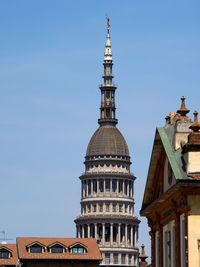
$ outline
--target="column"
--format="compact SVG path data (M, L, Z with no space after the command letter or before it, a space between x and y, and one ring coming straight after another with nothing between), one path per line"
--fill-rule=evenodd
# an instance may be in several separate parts
M80 238L81 237L80 234L80 225L78 225L77 229L78 227L77 232L78 230L77 234L77 237Z
M110 179L110 194L112 194L112 181L114 180Z
M111 223L110 226L110 243L112 247L113 244L113 223Z
M117 179L116 183L117 181L117 189L116 187L117 191L117 196L119 193L119 180Z
M82 238L85 238L85 229L83 224L82 229Z
M123 191L122 192L124 197L124 180L122 180L122 184L123 188L122 189Z
M105 243L105 223L102 223L102 244L104 247Z
M94 223L95 227L95 238L97 241L97 223Z
M130 235L131 247L133 247L133 225L131 225L131 234Z
M97 179L97 195L99 192L99 179Z
M94 182L95 181L91 180L91 196L93 196L93 188Z
M131 197L133 197L133 182L131 182L131 192L130 190L131 193Z
M127 248L127 224L125 224L125 245Z
M137 246L137 233L136 224L134 227L134 246Z
M136 234L135 232L136 238L136 246L138 246L138 226L136 226Z
M106 180L104 178L103 183L103 190L104 190L103 194L105 194L106 190L105 191L105 186Z
M119 223L118 226L118 244L120 247L121 239L121 223Z
M88 238L90 238L90 224L88 224Z
M85 181L82 181L83 189L83 197L85 197Z

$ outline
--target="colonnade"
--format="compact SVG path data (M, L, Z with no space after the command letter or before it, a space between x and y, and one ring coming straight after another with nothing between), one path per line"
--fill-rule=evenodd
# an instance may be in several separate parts
M116 194L122 196L133 197L133 181L128 180L124 179L116 179L108 178L110 179L103 178L105 179L100 178L94 179L86 179L82 181L82 197L84 198L90 196L101 194L101 193L106 194Z
M104 246L107 244L112 247L113 245L122 246L128 247L128 246L132 247L137 246L138 238L138 225L125 224L119 223L93 223L89 224L85 224L81 225L81 224L77 225L77 237L82 238L95 238L100 245Z

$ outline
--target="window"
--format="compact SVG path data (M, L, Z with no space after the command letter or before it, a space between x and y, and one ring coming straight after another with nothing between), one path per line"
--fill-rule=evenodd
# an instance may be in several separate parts
M102 212L103 212L103 204L99 204L99 211Z
M106 212L109 212L109 204L107 202L106 207Z
M113 212L116 212L116 204L113 204Z
M125 204L125 213L127 213L127 204Z
M0 258L5 258L3 259L9 258L9 251L5 249L1 249L0 252Z
M106 192L109 193L110 191L110 181L106 181Z
M116 190L116 181L112 181L112 192L115 192Z
M97 193L97 181L94 181L93 185L93 189L94 193Z
M91 195L91 181L88 181L88 195Z
M42 253L42 246L39 245L39 244L35 244L30 247L30 252L33 253Z
M88 204L88 213L92 212L91 211L91 206L92 205Z
M72 253L75 254L83 254L84 252L84 251L83 247L79 246L76 246L72 248Z
M99 185L100 192L103 192L103 181L101 179Z
M126 254L122 254L121 257L121 264L125 264L125 260Z
M132 263L132 256L133 255L129 254L128 259L128 264L131 265Z
M122 212L122 204L119 204L119 212Z
M114 253L114 259L113 263L116 264L118 264L118 253Z
M105 264L110 264L110 253L105 253Z
M96 212L96 204L94 204L93 207L93 211Z
M57 244L51 247L51 253L63 253L63 247L61 245Z

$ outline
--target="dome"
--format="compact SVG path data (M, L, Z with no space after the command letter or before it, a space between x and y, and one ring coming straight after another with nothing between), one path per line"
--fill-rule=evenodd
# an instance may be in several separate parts
M86 157L90 156L105 155L112 155L129 156L129 152L127 144L124 138L118 129L114 126L108 125L103 126L99 127L93 135L89 143L87 148Z

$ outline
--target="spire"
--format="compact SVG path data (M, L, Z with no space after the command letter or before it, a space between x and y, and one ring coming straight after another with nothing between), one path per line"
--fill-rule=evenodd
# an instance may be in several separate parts
M114 76L113 77L112 70L113 62L112 57L112 53L110 39L110 20L111 19L107 18L107 30L106 41L103 66L104 64L104 73L103 75L104 83L100 85L101 95L100 120L99 118L98 122L101 126L107 124L117 125L117 120L115 117L115 90L118 88L113 84L112 80Z
M177 113L179 113L181 117L188 117L186 115L190 110L186 108L185 103L185 98L183 95L181 98L182 104L181 102L181 106L179 110L177 110Z

